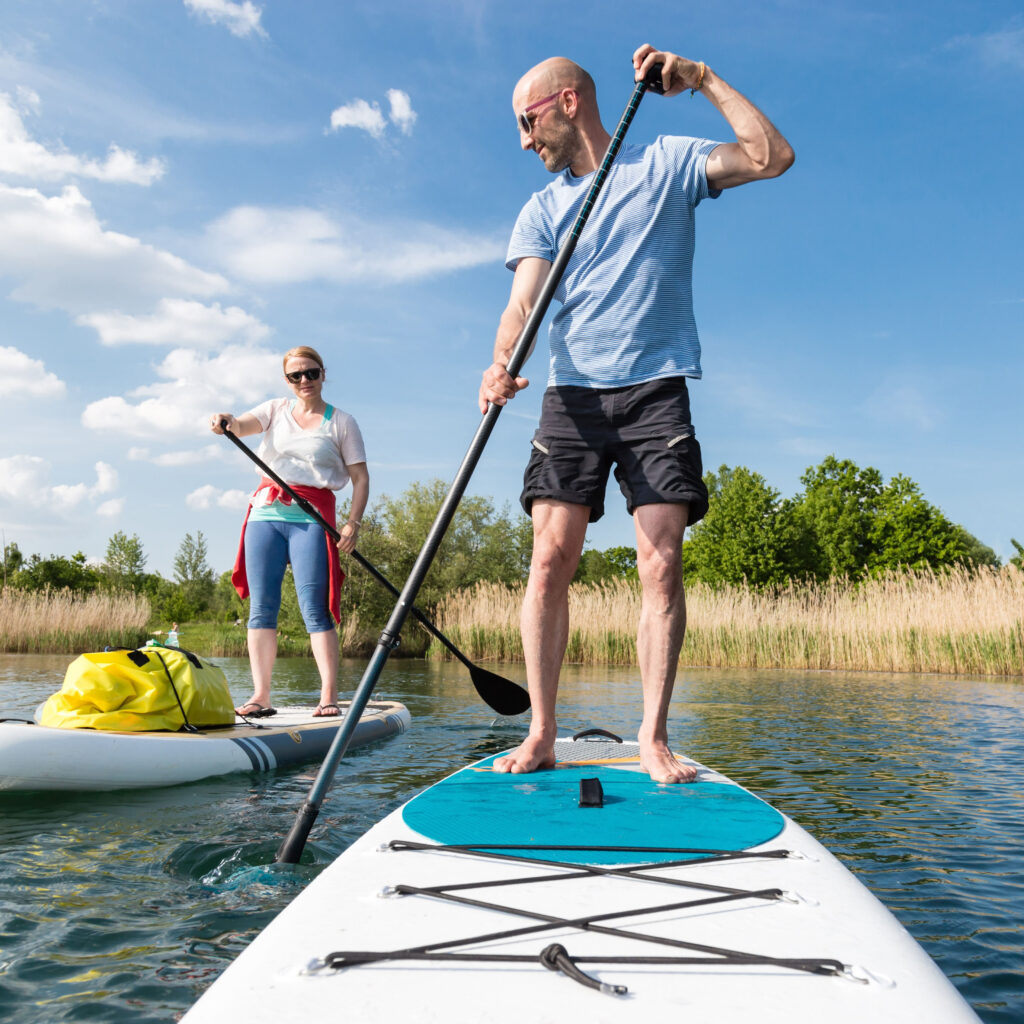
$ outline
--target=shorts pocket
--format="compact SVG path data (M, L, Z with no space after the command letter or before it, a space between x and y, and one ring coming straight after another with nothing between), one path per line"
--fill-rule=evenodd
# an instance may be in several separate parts
M689 427L681 428L681 432L670 437L666 443L666 448L671 449L682 442L693 438L695 434L694 428L690 425Z

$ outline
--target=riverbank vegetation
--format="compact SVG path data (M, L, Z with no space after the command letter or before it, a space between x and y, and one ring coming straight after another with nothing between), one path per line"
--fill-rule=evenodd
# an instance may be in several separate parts
M1019 590L1024 547L1012 539L1017 554L1000 573L996 553L925 500L916 482L898 474L887 482L877 470L831 456L804 473L801 492L785 500L755 471L724 466L704 475L711 499L708 515L687 533L682 562L689 595L689 630L683 657L690 664L825 667L1021 673L1022 600ZM110 539L105 557L23 555L15 542L5 547L0 605L0 650L80 650L161 637L176 621L181 645L215 657L245 655L248 602L238 599L227 572L215 575L203 533L186 534L174 559L172 580L148 571L141 539L118 531ZM462 501L417 598L417 605L478 659L511 660L521 657L516 619L530 560L531 525L518 509L497 508L484 497L466 497ZM571 661L634 664L638 589L635 548L585 549L574 581ZM358 551L398 587L405 583L448 487L436 480L376 500L364 515ZM373 648L394 606L394 598L354 561L345 557L339 634L344 655L365 657ZM311 653L289 572L279 620L279 652L285 656ZM410 619L398 655L423 656L431 643L428 634ZM128 634L107 604L117 595L135 602ZM91 622L92 627L65 628L65 622Z
M1024 674L1024 572L1015 567L938 570L925 569L891 572L857 582L842 578L779 585L758 589L740 585L713 586L699 582L687 588L688 627L680 664L690 666L1016 675ZM593 584L575 583L570 590L570 637L566 660L584 664L636 665L635 639L641 604L637 580L613 579ZM474 661L522 661L518 619L524 587L482 583L447 597L438 610L438 627Z
M75 654L104 647L135 647L145 642L150 611L149 602L144 596L129 592L113 592L82 595L66 588L57 590L26 591L8 587L0 595L0 650L6 653L62 653Z

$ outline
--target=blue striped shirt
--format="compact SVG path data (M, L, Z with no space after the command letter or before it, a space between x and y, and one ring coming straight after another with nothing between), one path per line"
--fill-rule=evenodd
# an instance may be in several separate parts
M694 209L704 197L717 198L721 191L709 189L705 169L708 154L720 143L688 137L660 136L651 145L622 145L554 297L563 305L551 322L549 386L619 387L672 376L701 377L700 349L692 302L692 266L694 250ZM568 236L593 177L577 178L567 168L546 188L532 196L519 215L509 245L506 264L513 271L521 258L536 256L552 262Z

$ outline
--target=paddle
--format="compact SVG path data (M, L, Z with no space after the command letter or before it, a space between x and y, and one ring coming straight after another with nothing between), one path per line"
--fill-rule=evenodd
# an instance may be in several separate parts
M391 651L397 646L399 634L425 576L438 550L499 415L502 407L492 403L485 414L431 528L353 697L344 723L338 731L304 803L288 835L279 847L275 859L276 863L297 863L318 813L324 794L346 750L356 724L371 695ZM644 81L635 83L633 92L584 200L569 236L553 262L534 306L515 345L507 367L508 374L515 379L527 358L534 339L628 128L647 88L661 92L661 65L655 65Z
M496 712L503 715L516 715L525 712L529 706L529 696L525 689L510 680L476 666L416 607L412 606L409 610L413 617L450 651L469 670L473 684L481 698ZM263 473L289 494L298 505L321 525L336 542L342 538L335 526L327 522L312 503L298 494L229 429L226 420L221 420L221 428L232 443L260 468ZM399 590L371 563L354 549L350 556L396 598L401 596Z

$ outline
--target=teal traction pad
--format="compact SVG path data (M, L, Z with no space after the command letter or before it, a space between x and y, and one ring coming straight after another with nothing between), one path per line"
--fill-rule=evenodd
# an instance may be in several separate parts
M534 849L501 852L568 863L613 864L683 860L686 855L668 852L559 851L543 849L547 846L642 846L739 851L767 842L780 833L786 821L778 811L735 784L708 782L673 785L654 783L645 772L602 765L581 765L540 771L529 775L492 772L489 768L500 754L464 769L426 790L404 806L403 819L411 829L442 845L527 844ZM604 794L604 807L579 807L580 779L599 778Z

